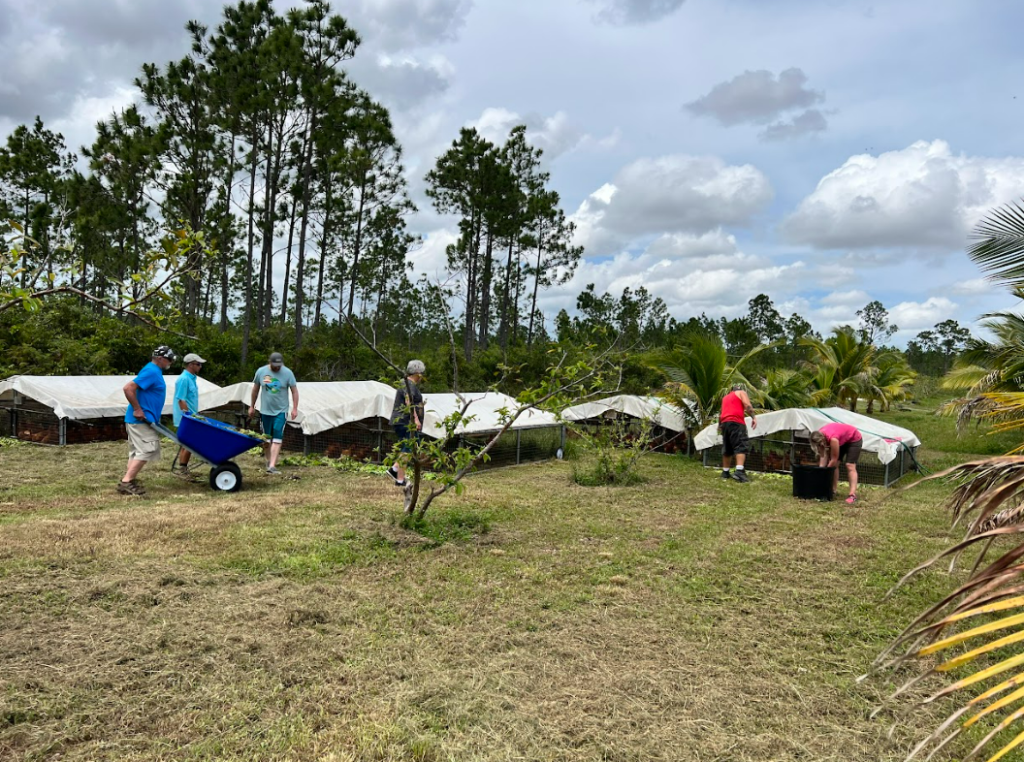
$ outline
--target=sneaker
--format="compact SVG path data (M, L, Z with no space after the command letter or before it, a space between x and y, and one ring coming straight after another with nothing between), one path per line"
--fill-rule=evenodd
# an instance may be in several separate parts
M145 489L139 484L135 480L128 482L119 481L117 488L117 492L122 495L139 496L145 496Z
M395 482L395 486L397 487L404 488L408 486L408 482L404 480L400 482L396 480Z
M732 476L733 479L739 482L744 483L748 483L751 481L745 470L737 470Z
M725 480L728 480L732 478L732 477L729 471L722 471L721 474L721 478Z
M269 467L266 469L266 473L271 474L281 474L281 471L279 470L275 467Z
M857 499L855 495L850 495L846 498L845 502L848 504L853 504L855 503Z

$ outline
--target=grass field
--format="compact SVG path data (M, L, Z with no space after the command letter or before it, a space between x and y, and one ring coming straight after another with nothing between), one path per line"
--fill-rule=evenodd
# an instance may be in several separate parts
M20 446L0 449L0 760L617 760L898 760L938 714L915 716L888 739L889 722L867 716L893 685L883 680L854 683L875 655L908 620L952 583L942 570L925 576L888 601L882 596L903 573L952 541L942 506L947 488L933 482L908 491L865 488L856 507L793 500L787 478L762 478L744 486L678 457L653 455L642 461L643 484L623 489L573 486L568 463L546 463L475 475L464 495L438 502L416 532L399 526L400 495L384 478L323 468L288 468L284 479L261 475L256 460L243 456L246 490L229 496L172 478L165 463L142 474L151 497L141 500L116 496L112 489L123 468L124 445L100 444L61 449ZM978 453L1004 452L1008 443L978 434L954 442L950 420L935 419L922 407L881 416L921 433L923 465L941 467Z

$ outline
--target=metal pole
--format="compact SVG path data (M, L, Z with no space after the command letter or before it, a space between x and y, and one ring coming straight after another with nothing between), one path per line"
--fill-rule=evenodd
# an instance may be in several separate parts
M60 419L59 426L59 444L64 447L67 444L66 431L67 418L65 417Z
M884 481L884 485L887 489L889 486L889 463L885 463L885 468Z
M520 451L521 439L521 430L516 430L516 448L517 452L516 465L520 465L521 463Z

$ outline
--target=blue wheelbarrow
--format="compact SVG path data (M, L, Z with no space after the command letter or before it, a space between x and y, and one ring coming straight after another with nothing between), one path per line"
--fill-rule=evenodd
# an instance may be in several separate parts
M251 448L265 444L264 440L228 424L184 411L176 434L161 423L149 422L161 434L211 465L209 482L212 489L228 492L238 491L242 485L241 468L231 460Z

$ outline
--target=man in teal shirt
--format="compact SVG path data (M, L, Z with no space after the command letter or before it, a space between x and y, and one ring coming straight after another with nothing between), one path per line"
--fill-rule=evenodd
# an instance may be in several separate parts
M176 381L172 408L173 420L176 427L180 426L182 417L184 412L198 413L199 409L199 396L197 379L203 365L206 361L197 354L191 352L183 358L184 370ZM189 470L188 466L192 452L182 447L178 456L178 473L187 480L196 478Z
M288 407L288 392L290 388L293 402L290 418L295 419L298 413L299 395L294 374L283 363L283 356L279 353L275 352L270 355L268 365L261 367L254 376L249 417L255 417L257 397L259 397L262 429L264 434L272 438L268 462L267 473L276 474L280 473L276 466L282 445Z

